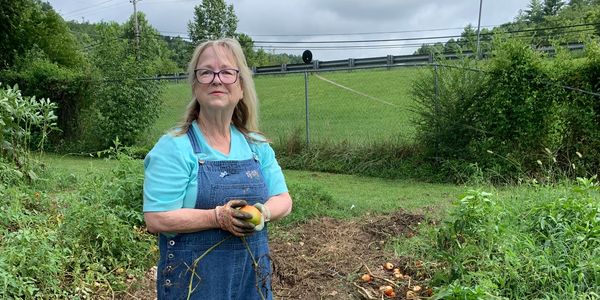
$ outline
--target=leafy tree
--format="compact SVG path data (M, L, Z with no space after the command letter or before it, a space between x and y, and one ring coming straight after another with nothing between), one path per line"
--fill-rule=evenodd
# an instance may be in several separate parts
M179 70L176 64L170 58L173 54L161 37L160 33L148 23L144 13L138 11L137 15L139 30L139 46L137 43L137 39L135 31L135 17L133 14L123 26L124 34L124 38L128 41L129 47L136 54L138 59L145 61L145 65L151 69L145 70L150 74L155 74L174 73Z
M268 53L265 52L263 48L261 48L256 51L256 53L254 59L255 66L264 66L269 65Z
M543 12L545 16L553 16L558 14L558 13L565 4L564 1L560 0L544 0Z
M201 4L194 7L194 21L188 23L188 33L194 44L210 39L216 39L226 37L235 37L235 32L237 28L238 19L233 10L233 5L226 5L225 0L203 0Z
M253 49L254 45L254 43L251 37L243 33L238 33L237 35L237 39L241 46L244 53L245 54L248 66L258 66L255 61L255 55L256 55Z
M80 44L80 45L84 47L89 46L93 44L95 39L97 38L98 34L96 30L96 24L90 23L86 21L81 23L74 21L67 21L67 25Z
M170 59L176 63L178 70L182 71L186 71L193 49L193 43L189 42L178 36L177 37L163 36L162 38L166 43L171 52Z
M5 69L13 65L17 55L24 52L29 43L24 41L27 37L27 33L24 28L33 7L33 2L26 0L16 0L12 1L0 1L0 41L0 69Z
M84 122L85 131L89 136L83 140L88 143L83 150L99 150L109 148L117 137L126 146L134 144L137 140L148 128L148 124L153 124L158 115L161 104L159 83L151 80L139 80L139 78L151 76L156 69L155 60L150 56L150 52L161 48L157 46L140 47L140 58L150 57L150 59L137 59L133 41L129 39L123 39L132 28L126 24L122 26L115 23L102 23L98 25L99 43L92 51L91 58L100 76L106 79L99 83L93 98L94 102L87 115L88 119Z
M451 38L445 45L444 48L444 53L456 53L460 52L461 47L457 41Z
M531 0L528 6L529 9L525 10L524 16L524 20L529 22L536 23L540 23L543 21L544 13L544 7L541 1L539 0Z
M440 42L436 42L435 44L423 44L420 48L415 51L415 54L422 55L432 55L440 53L442 53L444 49L444 44Z
M280 53L282 54L270 54L269 57L269 65L294 64L303 63L302 57L298 55L293 55L285 53Z
M23 57L35 45L45 53L51 62L55 62L62 66L73 67L80 66L84 60L77 43L63 19L56 13L48 3L43 3L38 0L17 0L0 2L0 36L2 41L0 45L0 69L9 68L15 64L19 57Z

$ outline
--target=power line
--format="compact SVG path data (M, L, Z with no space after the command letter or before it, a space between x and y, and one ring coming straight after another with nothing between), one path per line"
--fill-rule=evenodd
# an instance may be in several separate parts
M253 34L249 36L254 37L263 37L267 36L274 37L287 37L285 36L294 37L302 37L325 36L341 36L364 35L392 34L401 33L412 33L425 32L446 31L453 30L464 29L464 27L456 27L454 28L447 28L427 29L405 30L398 31L376 32L369 32L347 33L328 33L316 34L318 33L310 34ZM158 30L159 32L170 33L181 35L187 35L187 32L167 31ZM488 27L493 28L499 25L485 25L484 27Z
M262 44L266 43L277 44L325 44L348 43L357 43L380 42L407 41L415 40L438 39L461 37L461 35L447 35L445 36L421 37L402 38L386 39L358 40L347 40L325 41L254 41L255 44ZM551 27L531 29L524 29L520 30L508 31L502 33L509 33L532 32L546 30L560 29L577 27L588 26L600 25L600 23L585 23L587 24L568 25ZM489 33L482 33L483 36L496 34L489 31Z
M84 14L88 15L92 15L100 11L120 6L124 3L112 3L111 5L103 6L101 5L111 2L116 1L114 0L108 0L97 4L73 10L62 14L63 18L71 17Z
M66 15L73 14L71 13L87 10L92 9L103 4L114 1L115 0L106 0L106 1L93 5L81 8L76 9L68 12L64 13Z
M405 38L385 39L363 40L339 41L306 41L302 42L282 41L254 41L254 45L266 43L277 44L325 44L348 43L363 43L386 42L411 41L420 40L432 40L456 38L464 37L461 35L446 35L444 36L433 36L419 37ZM584 24L568 25L551 27L532 29L528 29L508 31L503 33L516 33L533 32L545 30L560 29L587 26L599 25L600 23L588 23ZM490 32L488 33L481 33L482 36L489 36L496 33ZM162 33L180 33L182 32L158 31ZM293 49L293 47L276 47L279 49ZM263 47L276 48L272 45L266 45ZM318 49L314 47L310 47L313 49ZM254 47L260 47L259 45Z
M274 37L283 37L287 36L294 37L300 37L304 36L308 37L317 36L338 36L361 35L368 35L387 34L406 33L421 32L425 32L444 31L453 30L464 29L464 27L457 27L453 28L447 28L427 29L405 30L396 31L378 32L369 32L347 33L331 33L315 34L317 33L309 34L255 34L251 36L259 36L263 37L267 36ZM485 25L484 27L488 27L493 28L499 25Z
M363 49L375 49L398 48L417 48L426 45L434 45L441 42L432 42L428 43L413 43L391 44L356 45L335 45L313 46L310 49L321 50L340 50ZM568 31L557 33L549 33L534 35L517 35L523 33L528 33L552 29L556 29L573 28L585 26L598 25L599 23L592 23L588 24L580 24L561 26L533 29L527 29L503 32L514 34L513 38L530 38L535 36L540 37L544 37L562 35L572 33L592 31L595 30L594 28ZM281 50L302 50L306 48L302 46L286 46L264 45L254 45L254 48L258 49ZM464 37L461 35L448 35L450 36L434 37L424 37L405 39L392 39L388 41L421 40L430 40L446 38L457 38ZM182 37L151 33L150 34L158 37L167 38ZM452 42L460 45L470 42L465 40L457 40ZM85 49L93 48L99 44L85 46ZM481 35L490 36L496 33L487 33ZM160 33L168 32L170 31L160 31L156 30ZM304 44L307 42L299 42L295 44ZM129 38L119 37L117 39L127 39ZM360 42L365 42L364 40Z
M444 44L453 43L462 46L470 43L474 43L474 41L464 40L458 40L444 43L442 42L416 43L388 44L362 45L341 45L319 46L310 47L311 50L348 50L363 49L367 50L380 49L409 48L419 48L423 46L431 46L439 43ZM558 36L572 33L587 32L593 31L596 29L583 29L579 30L576 30L559 33L550 33L542 35L516 35L511 37L520 39L524 38L541 37L541 38L553 36ZM297 46L284 46L267 45L263 46L253 46L257 49L280 50L305 50L307 47Z

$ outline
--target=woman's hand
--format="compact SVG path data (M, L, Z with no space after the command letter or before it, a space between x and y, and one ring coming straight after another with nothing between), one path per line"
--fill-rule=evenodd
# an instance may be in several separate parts
M245 236L254 232L254 225L246 220L253 218L250 214L241 211L237 208L247 205L246 200L231 200L223 206L216 206L215 211L216 219L221 229L225 230L236 236L241 237Z

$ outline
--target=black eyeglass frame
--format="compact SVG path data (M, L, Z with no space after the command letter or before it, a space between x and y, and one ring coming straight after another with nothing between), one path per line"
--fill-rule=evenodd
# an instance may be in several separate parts
M194 69L194 76L197 82L201 84L212 84L217 76L218 76L221 83L226 84L233 84L238 81L240 71L239 69L231 68L223 69L216 72L212 70L204 68L197 68L199 69ZM199 70L206 71L210 71L213 75L212 79L208 82L204 83L200 81L197 74ZM234 81L230 83L228 82L224 82L221 76L220 76L223 71L235 71L235 79Z

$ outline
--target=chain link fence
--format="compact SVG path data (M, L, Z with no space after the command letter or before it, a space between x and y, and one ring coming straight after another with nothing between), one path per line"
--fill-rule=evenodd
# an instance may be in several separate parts
M326 72L312 72L283 75L258 75L255 80L261 104L260 128L271 138L284 138L291 135L300 135L309 143L338 143L342 142L355 143L366 143L382 141L393 141L410 142L415 136L415 120L414 105L410 93L412 81L420 72L425 72L431 67L424 65L413 65L376 68L365 70L349 70Z

